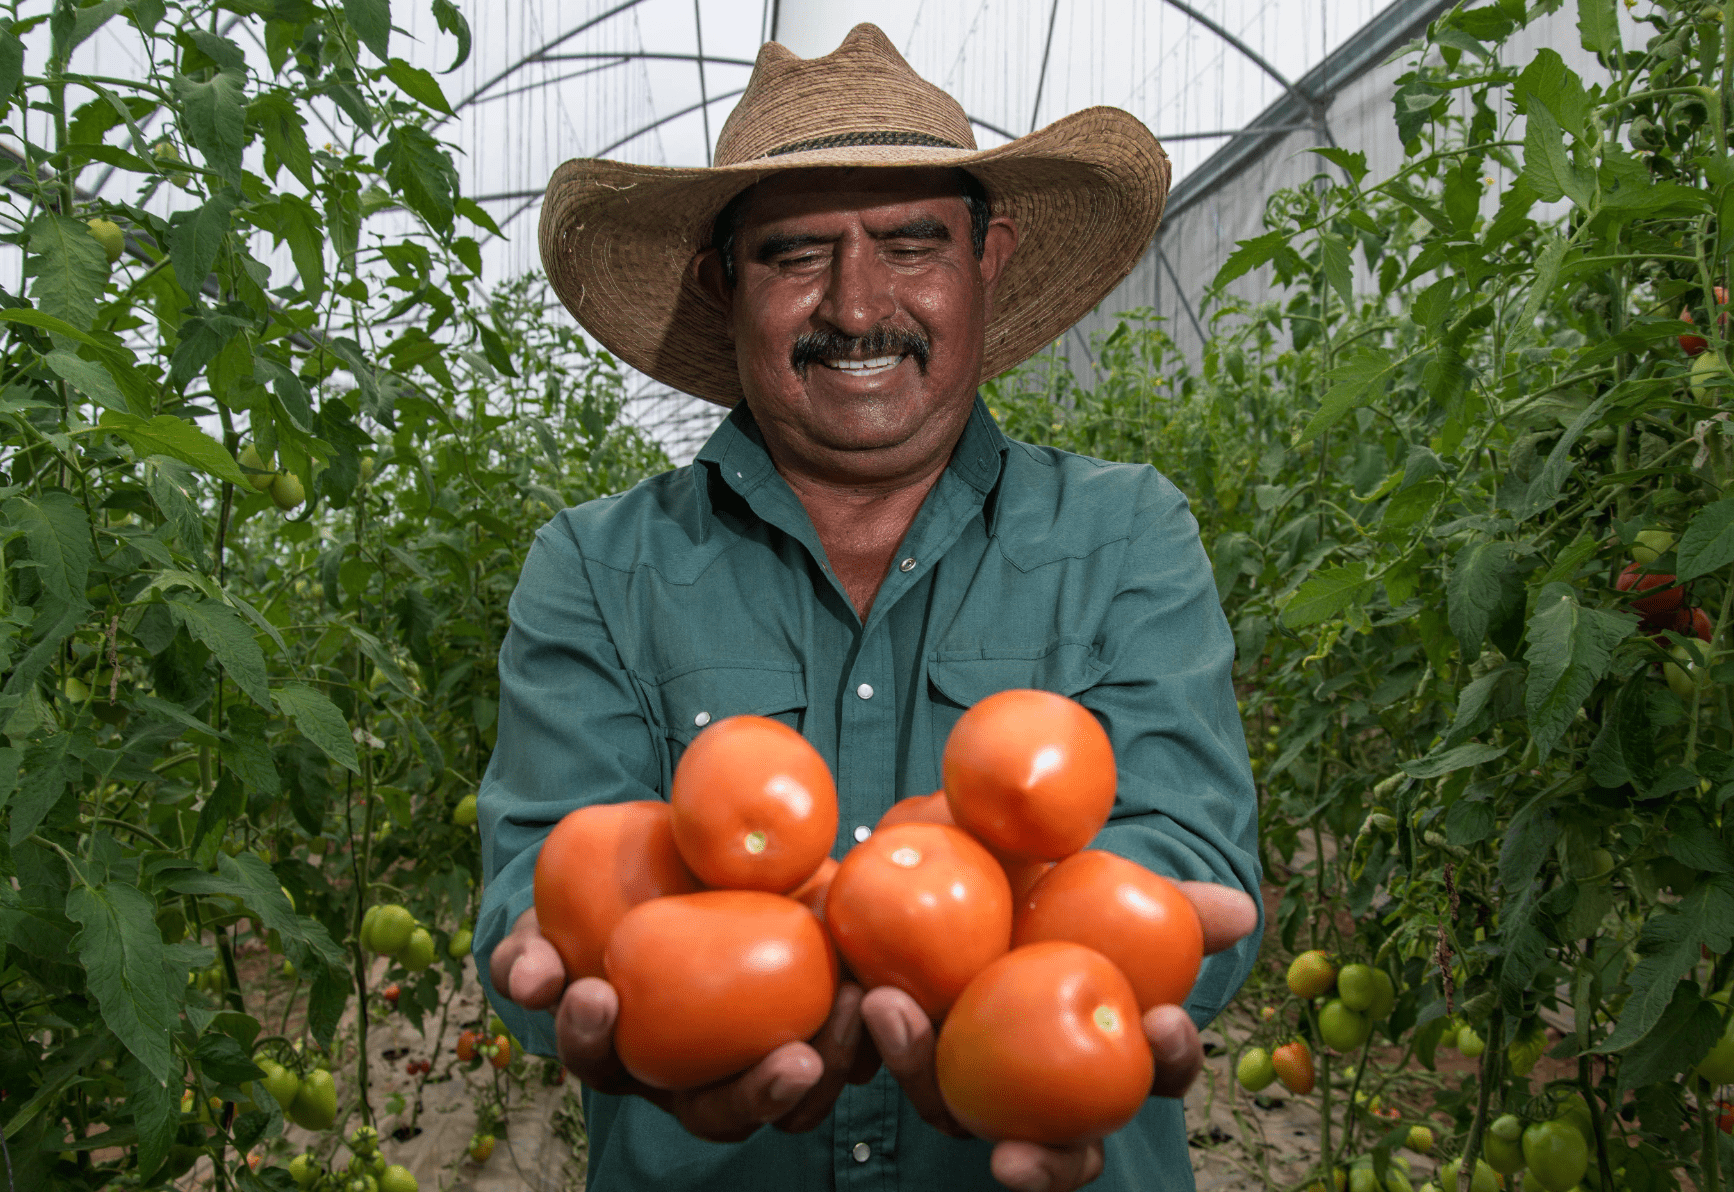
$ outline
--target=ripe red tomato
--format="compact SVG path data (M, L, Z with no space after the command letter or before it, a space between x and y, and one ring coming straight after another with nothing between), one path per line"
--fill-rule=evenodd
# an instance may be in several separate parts
M956 823L1001 855L1058 860L1086 846L1104 824L1113 805L1117 780L1112 748L1105 731L1089 711L1070 699L1049 692L1018 689L990 695L962 715L948 738L942 758L943 785Z
M606 974L620 997L614 1042L621 1061L633 1076L657 1089L690 1089L740 1072L782 1044L810 1038L828 1017L838 984L838 962L821 924L805 906L789 898L758 891L718 890L653 899L629 911L618 923L605 954Z
M1707 643L1713 639L1713 623L1703 608L1694 608L1690 610L1691 618L1689 629L1691 633L1701 640Z
M828 855L810 877L788 895L807 906L822 922L825 918L829 889L840 864Z
M900 800L887 810L877 823L874 830L878 831L898 824L915 822L932 823L956 826L943 790L924 796L914 796Z
M1704 352L1708 345L1707 341L1704 337L1690 333L1683 333L1678 336L1679 344L1686 355L1695 357ZM1718 307L1728 305L1728 292L1723 286L1714 286L1713 291ZM1725 334L1728 323L1728 313L1724 311L1717 316L1717 325ZM1682 308L1680 319L1689 324L1696 324L1689 308Z
M933 1020L941 1018L974 976L1008 949L1012 927L1012 900L1005 873L989 852L960 829L932 823L906 823L879 830L845 855L832 882L826 908L826 923L850 968L868 990L886 984L905 990Z
M1312 1055L1306 1042L1297 1040L1276 1048L1272 1054L1272 1061L1280 1081L1292 1093L1299 1095L1309 1094L1313 1089L1315 1081L1315 1073Z
M569 980L603 976L603 955L610 933L626 911L652 898L694 892L703 887L682 860L674 840L669 806L657 800L587 806L564 816L544 841L535 867L533 889L540 930L561 955Z
M958 999L942 1027L936 1047L936 1074L944 1102L959 1122L979 1137L1061 1145L1101 1138L1130 1122L1151 1092L1153 1061L1130 984L1109 959L1090 949L1058 940L1015 948L982 970Z
M1014 947L1045 940L1066 940L1101 952L1125 974L1134 989L1140 1012L1159 1004L1183 1004L1197 976L1203 956L1203 934L1194 906L1174 882L1118 855L1099 850L1084 850L1065 859L1039 880L1017 904L1012 943Z
M490 1058L490 1063L497 1069L504 1069L508 1067L512 1058L512 1046L508 1036L501 1034L493 1038L494 1053Z
M1010 858L1000 858L1014 898L1014 910L1030 892L1058 863L1050 860Z
M1632 609L1647 618L1657 619L1680 608L1685 600L1684 588L1668 587L1675 583L1676 576L1665 573L1644 573L1641 564L1631 563L1623 569L1616 581L1616 588L1623 592L1636 590L1641 592L1659 588L1668 589L1630 601Z
M481 1038L476 1031L465 1029L460 1035L455 1045L455 1052L460 1061L466 1063L471 1062L475 1057L477 1044Z
M401 995L401 991L400 986L396 983L392 983L383 988L381 992L383 998L391 1005L395 1007Z
M670 806L675 841L691 870L709 886L785 893L810 877L828 854L836 835L838 815L834 783L822 756L794 729L777 721L758 716L734 716L711 724L689 745L677 767L671 787Z

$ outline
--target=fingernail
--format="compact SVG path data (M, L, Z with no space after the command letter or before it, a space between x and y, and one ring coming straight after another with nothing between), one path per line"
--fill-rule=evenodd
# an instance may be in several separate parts
M586 1033L593 1033L601 1030L604 1024L603 1008L585 999L577 999L571 1011L574 1028Z
M1170 1014L1161 1032L1157 1050L1162 1060L1171 1065L1185 1063L1190 1057L1191 1051L1186 1032Z
M808 1087L807 1081L790 1074L783 1074L773 1078L767 1090L768 1097L773 1104L781 1106L791 1104L804 1095Z

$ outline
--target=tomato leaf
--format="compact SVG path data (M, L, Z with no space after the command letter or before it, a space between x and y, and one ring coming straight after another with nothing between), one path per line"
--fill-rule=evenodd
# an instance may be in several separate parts
M179 1081L172 1087L164 1080L160 1079L134 1057L129 1056L121 1066L121 1073L127 1085L127 1104L132 1113L139 1140L138 1169L148 1174L155 1171L166 1156L179 1124Z
M1677 546L1677 577L1682 582L1708 574L1734 561L1734 496L1715 502L1699 510L1688 525Z
M1527 626L1529 676L1526 688L1526 709L1539 756L1544 758L1559 740L1595 684L1607 672L1612 649L1634 629L1640 619L1630 614L1587 607L1578 603L1575 591L1561 582L1546 585L1537 597L1536 609Z
M154 1078L164 1081L180 1079L180 1063L172 1051L172 1036L178 1024L177 1001L168 983L169 968L162 937L154 921L155 904L134 886L112 881L98 887L78 886L66 896L66 915L83 927L76 940L78 955L104 1022Z
M1502 747L1476 743L1471 743L1458 746L1417 759L1401 763L1401 769L1412 777L1424 779L1436 777L1497 759L1505 755L1512 748L1509 744Z
M424 106L448 115L452 114L450 106L439 85L431 73L413 66L401 58L391 58L383 72L400 90Z
M95 315L95 303L107 284L109 269L106 253L82 221L46 212L31 222L24 273L34 279L29 292L40 310L59 319L79 331L88 331Z
M1608 53L1617 49L1620 43L1619 29L1614 0L1577 0L1577 23L1582 47L1593 53Z
M172 616L193 637L209 648L233 681L261 706L270 707L270 693L263 654L252 631L233 610L223 603L209 599L193 602L176 599L167 602Z
M1330 385L1318 409L1299 434L1300 441L1311 440L1328 429L1349 411L1369 403L1381 393L1385 383L1394 371L1396 363L1392 353L1384 349L1363 347L1327 373L1325 378Z
M219 443L193 423L172 415L159 415L148 420L136 415L111 411L103 414L99 427L125 438L140 456L160 454L178 459L220 479L239 485L247 485L248 479L233 456Z
M22 530L40 583L51 594L66 603L84 599L92 557L91 525L83 508L71 494L62 490L51 490L34 499L21 495L8 498L2 507L7 523Z
M178 283L189 294L199 294L215 264L231 225L231 213L238 204L240 196L234 191L225 187L196 208L177 212L170 216L169 248L171 261Z
M389 37L391 30L391 21L389 0L343 0L344 13L359 38L382 62L389 58Z
M1283 609L1281 619L1285 626L1292 629L1316 624L1335 617L1361 596L1367 586L1365 562L1357 560L1348 564L1316 573L1305 581Z
M278 709L282 714L293 719L300 731L333 761L354 773L360 774L359 762L349 727L342 714L327 696L301 683L290 683L271 692Z
M439 29L454 35L458 42L456 55L452 63L443 73L453 72L466 61L470 54L472 34L469 24L461 12L451 0L433 0L432 13Z
M207 166L225 181L238 188L242 185L242 156L247 140L245 125L246 103L244 70L227 67L207 81L199 82L178 74L174 80L174 88L181 101L181 124L189 140L205 157Z
M1449 623L1468 663L1476 661L1489 628L1503 621L1523 605L1523 588L1513 563L1515 549L1512 543L1500 541L1482 541L1468 544L1455 556L1447 587L1448 615Z

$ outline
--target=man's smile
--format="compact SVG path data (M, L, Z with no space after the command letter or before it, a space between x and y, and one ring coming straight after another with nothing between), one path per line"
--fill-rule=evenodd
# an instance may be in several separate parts
M820 362L827 368L860 376L871 376L890 370L907 358L905 354L877 356L860 360L844 358L825 359Z

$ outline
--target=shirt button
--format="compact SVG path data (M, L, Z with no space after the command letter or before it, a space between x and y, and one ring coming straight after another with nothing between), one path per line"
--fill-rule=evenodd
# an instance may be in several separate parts
M853 832L854 839L859 843L864 842L869 838L872 833L872 829L865 825L860 825L855 828Z
M907 557L900 562L899 567L901 571L906 573L912 571L916 565L916 560L912 557Z
M712 718L708 711L699 711L694 718L694 724L701 728L709 724Z
M859 1142L854 1145L851 1152L854 1159L859 1163L864 1163L870 1158L871 1152L870 1146L864 1142Z
M870 684L862 683L857 687L857 696L863 700L871 699L874 693L874 689Z

